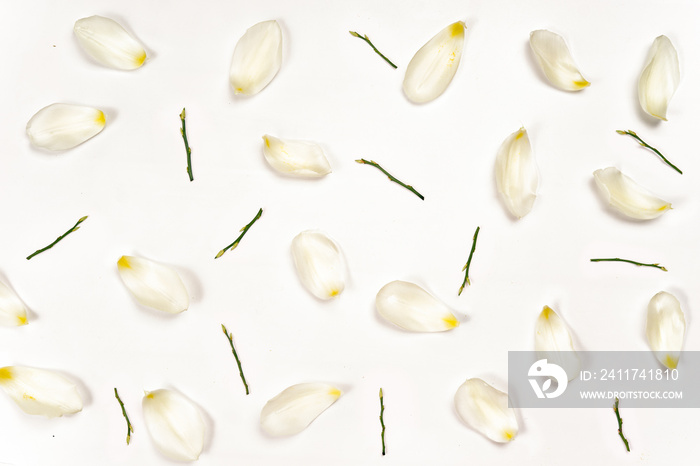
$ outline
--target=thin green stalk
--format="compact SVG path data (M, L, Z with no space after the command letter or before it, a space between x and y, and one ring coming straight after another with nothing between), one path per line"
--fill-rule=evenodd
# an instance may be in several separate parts
M114 390L115 396L119 403L121 407L124 418L125 417L127 424L127 433L126 442L129 446L131 434L133 433L133 428L128 417L127 413L126 413L124 404L120 398L117 391L117 389L115 386Z
M628 441L625 437L622 431L622 427L623 421L619 413L619 398L615 397L615 403L613 408L619 425L618 432L621 438L625 445L627 452L630 452L629 442Z
M79 225L89 217L85 216L78 220L74 226L62 235L57 238L54 242L43 248L38 250L26 257L27 260L29 260L35 256L51 248L55 245L65 237L71 233L79 229Z
M249 388L242 370L242 366L233 343L232 337L232 333L229 333L223 323L221 326L224 333L229 341L231 348L237 364L239 370L240 376L245 387L246 395L250 394L249 393Z
M377 163L373 161L368 161L364 159L359 159L355 162L362 164L367 164L373 166L377 168L385 174L389 179L389 180L394 182L398 184L412 192L416 195L422 200L424 200L424 196L421 194L411 186L405 184L390 174L383 168Z
M350 34L355 37L359 38L363 40L372 47L373 50L380 56L391 66L395 69L397 69L397 66L378 50L370 40L367 35L362 36L358 33L353 31L349 31Z
M185 123L186 113L185 108L181 111L180 117L182 125L181 132L186 150L187 156L187 172L189 176L190 181L193 182L193 175L191 161L191 150L189 146L187 137L186 128L186 121Z
M385 453L385 426L383 418L384 409L383 398L383 391L381 387L379 392L380 404L380 415L379 417L382 429L381 433L382 447L382 454L384 457Z
M478 225L473 236L473 242L471 250L469 255L468 260L462 271L466 271L464 280L459 290L458 297L462 292L465 286L466 285L470 285L469 270L473 255L475 251L477 239L480 229Z
M655 148L649 145L638 136L634 131L630 130L625 131L621 130L616 130L617 133L623 135L629 135L636 139L640 145L651 150L655 153L667 164L679 173L682 174L684 173L676 166L672 163Z
M223 249L219 251L215 257L216 260L223 255L227 251L230 249L235 249L244 236L252 225L261 217L263 211L261 207L254 218L254 219L240 230L238 230L242 232L235 241L227 246Z
M657 263L649 264L625 259L615 258L598 258L596 259L590 259L591 262L623 262L630 263L635 265L640 266L652 267L657 268L663 271L667 271L666 267L661 266Z

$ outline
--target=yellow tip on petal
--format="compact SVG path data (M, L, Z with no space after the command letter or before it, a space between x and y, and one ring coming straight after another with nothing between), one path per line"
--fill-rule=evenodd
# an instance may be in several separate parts
M461 22L456 22L449 26L450 28L449 32L451 37L456 37L464 34L464 31L466 27L464 23L460 21Z
M127 269L131 268L131 264L130 264L128 259L126 256L122 256L118 261L117 264L119 268L127 268Z
M236 88L235 88L234 92L236 95L244 93L244 91L242 87L238 87Z
M664 365L670 369L676 369L678 364L678 358L671 355L666 355L664 363Z
M153 399L154 397L153 393L151 392L147 392L145 396L145 397L149 399Z
M446 317L442 319L447 325L450 328L454 328L459 327L460 323L455 316L451 315L448 317Z
M503 432L503 434L504 438L508 441L512 441L514 439L515 435L512 431L508 430L507 430Z
M590 86L590 82L589 82L585 80L581 81L575 81L573 82L574 86L578 88L578 89L582 89L586 87Z
M263 136L263 139L265 143L266 147L270 148L270 142L268 137L267 136Z
M145 50L140 55L136 57L134 61L137 66L138 67L142 66L145 61L147 57Z
M27 318L26 316L18 316L17 318L18 324L19 326L23 325L25 325L28 323Z
M4 368L0 368L0 380L11 380L12 378L12 371L10 367L2 367Z
M341 396L342 392L338 389L337 388L333 388L329 391L329 395L333 396L337 398Z
M336 289L334 289L330 291L330 297L334 297L338 295L339 293L340 292Z
M552 309L548 306L544 306L542 313L543 314L541 314L544 319L549 319L552 313L553 314L554 313L553 309Z
M104 126L106 121L105 118L105 116L103 112L98 110L98 114L96 118L95 117L95 122L102 126Z

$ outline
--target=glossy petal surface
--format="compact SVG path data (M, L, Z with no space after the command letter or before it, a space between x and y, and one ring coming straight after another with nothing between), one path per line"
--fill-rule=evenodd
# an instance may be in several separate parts
M247 30L236 45L230 70L230 82L236 94L249 95L257 94L268 85L279 71L282 61L282 46L283 42L281 29L276 21L271 20L258 23Z
M467 380L464 384L460 386L455 395L454 401L457 412L463 421L475 430L495 442L504 443L512 441L518 433L518 425L514 410L508 407L508 395L496 389L478 377Z
M177 461L193 461L198 459L203 449L205 433L205 425L198 408L187 398L175 391L164 389L161 389L145 393L142 402L143 416L151 438L157 448L164 456Z
M317 417L337 400L341 395L341 391L333 386L323 383L303 383L289 387L267 402L262 410L260 420L262 429L271 436L287 436L294 435L302 431Z
M647 313L646 333L649 344L659 361L670 369L676 369L682 348L685 331L685 318L677 298L671 294L663 291L656 294L649 302Z
M293 239L291 248L294 262L300 281L309 292L318 298L326 300L339 295L344 290L345 284L344 262L338 245L323 232L308 230L299 234Z
M20 366L10 366L0 368L0 386L26 414L41 415L51 418L79 412L83 407L82 399L75 384L60 373L45 369Z
M122 70L132 70L141 67L146 59L146 52L141 43L129 34L122 26L112 19L96 15L78 20L74 26L74 32L83 50L101 65Z
M502 144L497 154L495 170L497 188L506 207L511 214L518 218L522 218L530 212L535 201L538 184L538 177L537 168L527 132L523 127L510 135Z
M393 281L383 287L378 293L375 301L377 310L384 319L405 330L416 332L438 332L450 330L459 326L459 321L446 305L415 284L403 281Z
M623 214L634 219L645 220L653 219L661 215L671 208L671 204L655 196L614 167L596 170L594 174L595 181L600 193L610 205Z
M162 311L174 314L187 310L189 306L189 295L179 275L171 268L143 258L128 256L122 256L117 263L120 276L125 285L140 304Z
M105 125L105 116L103 112L95 108L61 103L55 103L40 110L28 121L26 128L27 135L34 146L56 151L70 149L86 141L101 132Z

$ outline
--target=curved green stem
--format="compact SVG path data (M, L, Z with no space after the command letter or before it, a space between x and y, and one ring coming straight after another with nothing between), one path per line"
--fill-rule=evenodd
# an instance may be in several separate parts
M193 181L193 177L191 161L191 150L189 146L187 137L186 128L186 124L185 120L186 114L184 107L180 115L182 126L180 130L183 138L186 150L187 156L187 172L189 176L190 181Z
M223 249L219 251L215 257L216 260L223 255L223 254L230 249L235 249L241 241L243 237L254 223L261 217L263 211L261 207L258 212L251 222L250 222L239 231L243 232L230 244Z
M617 133L623 135L630 135L638 141L640 145L651 150L659 156L664 162L670 166L679 173L682 174L684 173L676 166L672 163L665 157L655 148L649 145L644 141L633 131L629 130L625 131L621 130L616 130Z
M385 453L385 426L383 418L384 409L383 398L383 391L381 387L379 392L380 404L380 415L379 417L382 429L381 433L382 449L382 454L384 457Z
M357 159L356 162L362 164L367 164L373 166L377 168L385 174L389 179L389 180L398 184L412 192L422 200L424 200L424 196L417 191L413 187L402 182L389 173L377 163L373 161L368 161L364 159Z
M234 346L232 339L232 333L229 333L223 323L221 326L224 333L229 341L230 345L238 367L240 376L245 387L246 395L250 394L249 393L249 388L242 370L242 366Z
M613 407L618 423L619 428L618 429L618 433L625 445L627 452L630 452L629 442L625 437L622 431L622 427L623 421L619 413L619 398L615 398L615 403Z
M396 70L397 66L378 50L370 40L367 35L362 36L358 33L353 31L349 31L349 33L353 36L361 39L371 46L374 51L380 56L391 66Z
M477 239L480 229L478 225L473 236L473 242L471 250L466 264L462 270L466 271L464 280L458 292L458 297L462 292L466 285L470 285L469 274L469 270L473 255L475 251Z
M661 266L657 263L649 264L625 259L615 258L599 258L595 259L590 259L591 262L624 262L633 264L639 266L643 266L657 268L663 271L667 271L666 267Z
M27 260L29 260L35 256L51 248L68 235L73 232L79 229L79 225L89 217L85 216L78 220L74 226L62 235L60 236L53 242L47 246L38 250L26 257Z
M114 390L115 396L119 403L120 404L123 415L126 420L127 424L127 433L126 442L129 446L131 434L133 433L133 428L128 417L127 413L126 413L124 404L120 398L117 391L117 389L115 386Z

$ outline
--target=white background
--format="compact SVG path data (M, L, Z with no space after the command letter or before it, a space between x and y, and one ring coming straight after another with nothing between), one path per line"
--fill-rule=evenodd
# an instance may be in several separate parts
M510 445L496 445L465 425L453 411L453 394L466 378L479 377L502 390L507 390L507 351L533 349L535 319L544 305L551 305L566 321L580 350L647 350L644 328L647 302L657 291L668 290L679 298L687 320L685 350L700 350L695 317L699 296L698 238L700 198L700 162L697 154L700 54L697 2L605 1L290 1L146 2L133 0L2 2L0 20L2 55L0 126L0 279L12 287L31 310L29 326L0 329L0 365L26 365L57 370L78 381L86 404L81 414L49 420L26 415L0 392L0 465L169 464L150 442L140 409L143 390L175 388L199 405L208 425L207 442L198 464L689 464L700 429L697 409L621 409L633 452L625 453L612 409L519 410L520 434ZM462 62L452 84L440 98L423 106L412 105L401 93L402 76L413 53L442 28L460 19L468 26ZM442 334L411 334L383 322L374 309L374 295L384 284L398 279L416 282L456 311L463 325ZM252 98L234 98L227 75L235 44L249 26L268 19L277 19L285 36L282 70L266 89ZM299 284L290 255L291 238L305 229L321 229L340 243L350 274L344 293L332 302L317 301ZM500 142L523 125L528 130L541 177L533 212L519 222L512 219L496 196L493 167ZM138 305L119 280L115 262L123 254L141 256L175 267L191 293L191 308L179 316L166 316ZM339 386L345 394L297 437L269 439L258 426L263 404L289 385L319 380ZM104 132L75 149L55 154L29 146L25 123L41 108L56 101L94 106L107 113ZM141 69L126 73L98 66L82 52L71 30L77 19L95 14L114 18L146 45L149 58ZM636 84L655 36L666 34L678 49L682 79L664 123L645 117L637 102ZM674 209L650 223L625 220L606 206L596 194L592 171L614 165L673 205ZM262 159L262 134L321 143L334 172L318 182L277 176ZM537 68L528 45L529 32L543 27L563 35L590 87L576 94L552 88ZM633 129L685 171L682 177L616 129ZM425 202L354 159L373 159L425 195ZM185 105L195 181L188 180L178 114ZM232 331L252 393L246 397L221 323ZM481 231L471 270L472 285L456 296L476 225ZM90 215L80 230L29 262L24 257L55 239L83 215ZM663 263L670 272L624 264L592 264L596 255ZM264 212L236 250L212 259L262 207ZM381 458L378 387L385 388L387 456ZM135 429L130 447L125 444L126 426L112 388L118 387ZM400 67L394 71L348 29L365 34Z

